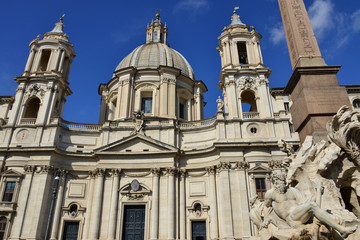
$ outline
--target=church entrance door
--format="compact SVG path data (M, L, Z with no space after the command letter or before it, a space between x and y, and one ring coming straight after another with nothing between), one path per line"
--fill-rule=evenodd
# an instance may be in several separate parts
M204 221L193 221L192 224L192 240L206 240L206 222Z
M125 240L144 240L145 215L145 205L125 205L124 211L123 226L123 232L122 239Z

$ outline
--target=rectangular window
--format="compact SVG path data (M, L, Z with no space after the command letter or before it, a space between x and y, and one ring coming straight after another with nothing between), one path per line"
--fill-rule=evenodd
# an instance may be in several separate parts
M6 182L6 185L2 201L11 202L13 197L15 187L16 183L17 182Z
M287 112L291 111L289 109L289 103L288 102L284 102L284 108L286 112Z
M239 59L239 63L242 64L248 64L247 51L246 46L246 42L237 42L237 47Z
M185 119L185 117L184 104L180 103L179 112L179 116L180 118Z
M6 228L7 221L6 217L2 216L1 218L0 216L0 240L4 239Z
M150 97L143 97L142 100L141 110L145 113L152 113L152 98Z
M265 197L266 189L265 182L265 178L255 178L256 186L256 191L259 199L264 199Z

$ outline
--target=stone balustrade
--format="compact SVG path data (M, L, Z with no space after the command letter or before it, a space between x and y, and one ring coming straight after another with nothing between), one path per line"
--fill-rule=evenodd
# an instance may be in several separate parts
M102 125L94 124L85 124L69 122L62 119L59 121L59 125L65 128L70 130L85 131L98 131L102 129Z
M260 116L258 112L244 112L243 115L243 119L250 119L259 118Z
M179 125L181 129L194 128L206 126L212 125L216 120L216 116L203 120L197 121L184 121L179 123Z

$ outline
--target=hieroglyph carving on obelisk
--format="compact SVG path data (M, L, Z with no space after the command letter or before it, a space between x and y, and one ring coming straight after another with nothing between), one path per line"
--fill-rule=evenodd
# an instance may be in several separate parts
M278 0L279 4L284 27L286 37L290 56L293 70L300 58L321 58L321 53L316 40L305 6L303 0Z

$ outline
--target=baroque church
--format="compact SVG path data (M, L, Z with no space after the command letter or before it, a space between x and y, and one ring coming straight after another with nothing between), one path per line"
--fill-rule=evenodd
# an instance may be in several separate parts
M51 31L39 36L30 43L30 53L23 73L14 79L18 85L15 97L0 97L1 110L0 147L1 171L0 194L0 239L120 239L125 240L154 239L247 239L255 234L255 229L249 218L249 206L251 197L257 195L260 200L271 186L269 177L273 170L280 168L286 153L282 151L281 140L296 147L300 145L300 136L294 130L292 117L289 111L292 104L291 98L282 88L269 89L270 70L263 61L260 42L262 36L252 28L242 22L235 10L230 23L220 34L218 44L221 61L220 81L218 86L222 91L222 97L217 100L217 112L215 116L204 120L204 93L208 90L204 82L196 80L194 72L185 57L167 45L168 29L157 14L155 19L145 30L146 43L137 47L119 63L108 83L99 85L101 100L99 124L72 123L61 118L67 96L72 93L69 87L70 67L76 55L60 20ZM347 86L348 96L355 109L360 107L360 91L358 86ZM243 103L250 105L250 110L242 109Z

